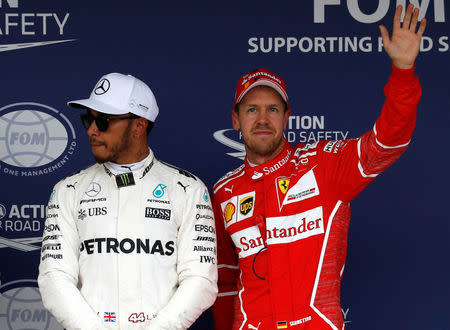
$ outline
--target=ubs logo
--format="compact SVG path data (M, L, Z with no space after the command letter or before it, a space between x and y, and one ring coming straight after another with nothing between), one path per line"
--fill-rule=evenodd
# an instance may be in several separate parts
M254 200L252 196L251 196L244 198L240 203L240 213L243 215L247 215L253 208L253 204Z

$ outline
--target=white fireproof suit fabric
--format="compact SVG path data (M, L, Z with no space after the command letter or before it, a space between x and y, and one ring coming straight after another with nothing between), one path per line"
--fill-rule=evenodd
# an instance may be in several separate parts
M50 197L44 231L38 281L44 305L66 329L186 329L214 302L217 292L216 241L213 214L207 189L200 179L187 172L156 160L151 151L144 166L133 173L135 184L118 188L114 171L109 164L96 164L57 183Z

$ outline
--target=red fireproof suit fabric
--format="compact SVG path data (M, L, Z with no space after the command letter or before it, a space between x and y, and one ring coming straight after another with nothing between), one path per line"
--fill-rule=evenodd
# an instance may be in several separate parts
M373 128L359 138L339 141L325 141L292 147L285 141L284 149L275 159L258 166L251 167L246 159L243 165L227 174L213 186L213 205L216 221L218 246L219 294L213 309L215 329L344 329L344 323L340 303L340 285L346 257L348 228L350 217L350 201L380 173L393 163L408 146L415 126L416 109L421 93L419 81L412 70L400 70L395 67L384 90L386 98L382 111ZM361 111L368 111L366 104Z

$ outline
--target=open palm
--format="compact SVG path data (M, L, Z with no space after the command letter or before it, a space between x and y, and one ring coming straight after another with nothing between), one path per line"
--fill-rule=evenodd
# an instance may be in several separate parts
M402 5L398 6L394 16L392 38L389 37L389 33L386 27L380 24L380 30L384 47L386 51L392 60L394 66L401 69L408 69L412 67L419 52L420 48L421 39L426 27L426 20L424 17L421 21L416 33L416 28L418 23L419 9L410 4L407 8L403 23L401 21Z

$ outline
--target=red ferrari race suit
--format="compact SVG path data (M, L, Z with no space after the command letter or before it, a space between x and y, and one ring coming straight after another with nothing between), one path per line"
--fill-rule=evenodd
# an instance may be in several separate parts
M372 129L359 138L339 141L323 141L307 145L300 143L294 148L285 141L283 150L275 159L258 166L251 167L246 159L242 166L228 173L216 183L213 189L213 205L215 213L218 245L219 295L213 308L216 329L344 329L344 322L340 305L340 285L346 257L348 227L350 216L350 201L381 172L393 163L408 146L415 124L416 109L421 93L419 81L412 70L401 70L394 68L385 90L386 100L380 116Z

